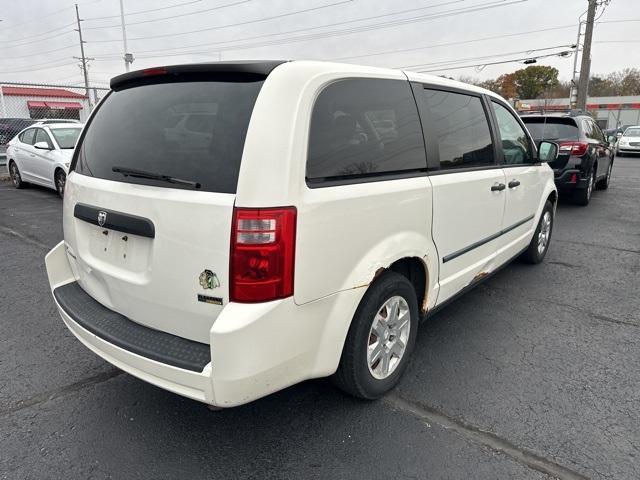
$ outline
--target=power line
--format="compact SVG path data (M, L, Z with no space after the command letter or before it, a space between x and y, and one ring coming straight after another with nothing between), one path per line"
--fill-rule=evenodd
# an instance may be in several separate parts
M433 5L394 12L367 17L364 17L350 20L312 27L308 27L289 31L284 33L291 34L289 33L307 32L312 30L316 30L328 27L360 22L375 19L403 14L416 11L434 8L462 2L467 0L454 0ZM282 35L283 31L274 33L265 34L247 38L250 39L265 38L275 36ZM169 54L165 53L158 56L178 56L184 54L180 52L180 53ZM210 53L208 52L190 51L189 54ZM138 58L153 58L157 56L147 55L149 56L141 56ZM159 51L157 50L140 51L139 53L152 52ZM175 47L178 48L191 48L189 47ZM228 25L231 26L235 26L239 24ZM162 52L167 52L163 48ZM225 44L229 42L221 42ZM224 26L219 28L224 28Z
M332 57L328 60L343 60L376 56L414 51L449 46L461 45L483 41L505 38L528 35L526 34L540 33L549 31L573 28L576 26L574 25L567 25L563 26L553 27L509 34L498 35L467 40L451 42L415 47L390 50L379 52L357 55L338 57Z
M177 18L193 15L209 12L242 4L247 3L253 0L240 0L235 2L205 9L195 11L176 15L147 20L140 21L136 22L127 22L127 26L143 24L156 22L166 20L173 20ZM116 25L111 25L91 27L86 27L85 30L90 30L110 28L120 28L122 24L114 24Z
M505 4L506 0L501 0L498 2L493 2L477 5L471 8L451 10L434 14L423 15L402 19L393 20L355 27L311 34L272 40L267 42L259 42L239 44L233 43L273 36L274 34L261 35L213 43L211 42L188 45L169 49L156 49L137 52L144 53L165 52L169 50L175 50L196 47L208 47L218 51L237 50L272 45L276 45L306 41L329 37L338 35L342 35L374 30L412 23L431 20L480 11L526 2L527 0L512 0ZM280 32L276 35L283 35L293 33L290 31L285 32ZM333 24L324 25L324 27L334 26ZM231 44L233 45L221 46L226 44Z
M13 38L10 40L0 40L0 42L5 43L13 43L38 37L67 28L74 25L74 23L70 23L59 27L43 32L37 34L24 37L17 38Z
M0 74L18 73L31 72L40 70L44 70L62 67L65 66L75 65L75 61L74 63L68 63L49 66L45 67L41 67L40 65L33 65L28 68L24 69L14 70L0 71ZM40 64L43 65L48 65L46 64Z
M19 59L32 57L44 55L55 52L72 48L76 48L77 44L73 44L67 46L45 51L39 51L41 52L31 54L15 56L10 57L4 56L3 59Z
M620 43L640 43L640 39L636 40L635 39L633 40L617 40L597 41L592 42L595 44Z
M207 31L217 30L234 26L246 25L248 24L262 22L294 15L302 13L306 13L347 3L353 2L353 0L340 0L340 1L330 4L305 9L269 17L230 24L211 27L183 32L170 33L150 36L136 37L129 39L133 41L138 40L172 37L197 33L201 33ZM95 40L90 43L110 43L119 42L119 40Z
M5 27L3 23L3 31L9 30L15 28L29 24L39 22L41 22L43 19L58 15L74 8L70 6L62 9L58 9L57 11L42 15L38 14L36 19L30 20L16 24Z
M13 45L6 45L2 46L3 49L10 48L14 48L26 45L37 43L48 40L61 38L60 37L64 35L75 32L71 28L70 30L47 37L42 38L35 40L31 40L31 41Z
M131 12L125 14L126 17L146 13L165 10L181 7L181 6L193 4L201 2L203 0L191 0L189 1L172 5L150 9ZM92 21L105 19L120 18L120 14L115 15L96 17L90 17L83 20L87 21Z
M454 65L460 63L465 63L471 61L476 61L520 54L529 54L535 52L571 47L571 45L557 45L559 46L547 47L510 52L500 53L489 55L463 58L452 60L446 60L428 63L411 65L399 67L394 67L400 69L409 69L427 67L436 67L436 66L445 68L447 66Z
M575 28L574 25L561 26L516 33L491 36L453 42L442 43L416 47L390 50L366 54L340 57L335 57L323 58L326 60L332 60L336 61L375 56L428 49L449 46L461 45L496 39L506 38L563 29ZM190 55L201 55L214 56L218 53L214 51L190 50L173 53L166 53L155 55L143 55L138 58L151 58ZM359 21L362 19L352 20L352 22Z
M510 63L523 62L529 60L547 58L556 56L565 58L570 57L573 53L572 49L560 52L551 54L534 56L535 57L526 57L517 59L503 60L505 61L487 62L478 64L461 66L457 66L449 68L448 67L425 70L418 70L418 73L426 73L439 72L449 70L456 70L468 68L479 67L483 67L493 65L503 64Z

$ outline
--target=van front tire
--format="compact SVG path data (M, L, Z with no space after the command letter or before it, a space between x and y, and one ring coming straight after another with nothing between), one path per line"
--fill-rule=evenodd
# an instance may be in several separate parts
M396 272L386 271L374 281L365 294L356 311L347 336L338 369L331 379L337 387L356 397L371 400L379 398L396 386L406 367L415 345L418 326L418 309L415 289L406 277Z

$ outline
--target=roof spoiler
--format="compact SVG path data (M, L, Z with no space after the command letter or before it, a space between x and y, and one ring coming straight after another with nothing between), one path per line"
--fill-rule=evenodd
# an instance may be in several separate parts
M258 61L216 62L153 67L130 72L114 77L110 80L110 87L115 90L132 83L137 83L144 79L149 79L154 77L186 75L195 75L217 73L254 76L257 78L264 78L270 74L273 69L288 61L282 60L277 60L273 61Z

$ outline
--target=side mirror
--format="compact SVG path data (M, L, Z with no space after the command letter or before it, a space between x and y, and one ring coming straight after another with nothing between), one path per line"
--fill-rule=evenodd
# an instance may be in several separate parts
M543 163L547 163L552 162L557 159L558 155L559 148L557 144L552 142L546 141L542 141L539 146L538 151L538 157L539 161Z
M34 148L44 150L51 150L51 149L47 143L48 142L42 141L38 142L37 141L34 145Z
M622 135L622 132L618 132L616 135L616 136L618 139L622 137L623 133Z

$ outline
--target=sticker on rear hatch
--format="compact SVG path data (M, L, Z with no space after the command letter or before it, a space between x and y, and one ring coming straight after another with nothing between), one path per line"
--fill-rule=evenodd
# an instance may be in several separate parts
M207 296L207 295L198 294L197 297L198 297L198 301L201 302L217 305L223 305L223 301L222 298L216 297Z
M203 289L213 289L221 286L218 278L216 274L210 270L206 269L199 275L199 283Z

